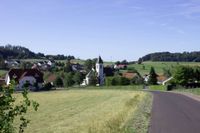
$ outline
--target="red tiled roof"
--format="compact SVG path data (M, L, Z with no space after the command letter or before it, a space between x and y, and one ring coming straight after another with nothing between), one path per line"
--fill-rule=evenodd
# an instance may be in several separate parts
M16 80L14 81L19 82L19 80L26 76L33 76L36 80L36 81L40 83L44 82L43 79L43 73L41 72L37 69L11 69L8 73L9 76L11 80Z
M136 75L137 77L137 73L123 73L122 76L126 78L131 79L135 77Z
M54 82L56 80L57 76L54 74L52 74L48 76L47 81L48 82Z
M163 82L163 81L167 80L167 77L163 75L159 75L158 74L157 79L159 82Z
M123 64L120 64L116 66L120 67L124 67L128 65Z

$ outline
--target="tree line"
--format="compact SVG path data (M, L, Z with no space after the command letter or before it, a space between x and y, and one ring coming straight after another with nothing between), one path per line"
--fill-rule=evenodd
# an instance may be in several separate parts
M178 66L175 71L173 76L174 78L172 82L173 83L183 86L188 87L190 86L193 87L193 84L195 88L195 85L199 85L197 86L200 87L200 67L198 66Z
M200 51L197 51L193 52L188 52L178 53L162 52L153 53L146 55L139 59L139 61L169 61L184 62L200 62Z
M75 57L70 55L66 56L61 54L55 55L46 55L42 53L35 53L31 51L27 48L20 46L15 46L8 44L9 45L1 46L0 47L0 58L7 59L31 59L29 58L34 59L44 59L61 60L68 60L75 59Z

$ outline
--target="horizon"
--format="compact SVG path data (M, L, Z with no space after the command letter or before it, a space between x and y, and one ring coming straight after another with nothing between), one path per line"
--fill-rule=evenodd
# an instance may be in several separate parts
M105 61L114 61L123 60L134 61L143 56L150 53L168 51L173 53L176 52L183 52L200 51L200 46L199 45L200 41L198 36L200 32L200 28L199 24L200 20L200 1L188 0L171 0L167 1L147 0L142 1L136 0L119 0L101 1L97 0L75 1L68 0L64 1L50 1L46 0L42 1L37 0L35 1L32 0L28 1L23 0L20 2L8 0L4 0L0 2L0 16L2 21L0 23L1 35L0 45L10 44L23 46L37 53L40 52L46 54L57 54L72 55L79 59L97 58L100 54Z
M173 54L176 53L181 53L181 54L185 52L191 53L192 52L200 52L200 51L187 51L177 52L163 51L156 51L158 52L154 52L148 53L142 56L135 60L129 60L125 59L119 60L104 60L102 55L99 55L95 57L83 58L76 57L75 55L63 54L60 55L69 56L74 56L76 60L77 59L82 60L93 59L98 58L100 56L101 57L103 61L110 62L122 61L125 60L130 62L133 61L138 61L138 59L143 57L144 56L149 55L147 54L161 53L168 52ZM57 53L53 54L43 53L39 51L40 52L36 52L27 47L21 45L17 45L7 44L2 46L10 45L13 46L18 46L26 48L30 50L30 51L35 53L36 54L41 53L45 55L45 56L47 55L51 55L55 56L60 54L55 54Z

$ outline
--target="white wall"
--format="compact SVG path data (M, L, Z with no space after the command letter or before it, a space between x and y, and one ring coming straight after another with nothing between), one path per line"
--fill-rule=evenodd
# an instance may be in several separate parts
M22 90L25 84L28 82L32 85L34 85L36 83L36 79L34 77L30 76L26 76L24 77L20 80L17 88L20 90Z
M10 77L7 73L6 75L6 76L5 80L7 86L8 85L10 84Z
M104 70L103 72L104 67L103 64L98 64L97 62L96 67L96 69L98 76L100 79L100 85L103 85L104 83Z

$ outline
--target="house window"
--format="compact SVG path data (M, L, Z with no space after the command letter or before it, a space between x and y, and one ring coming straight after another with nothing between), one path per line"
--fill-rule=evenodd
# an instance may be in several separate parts
M16 73L15 75L14 73L13 78L16 79L17 77Z

